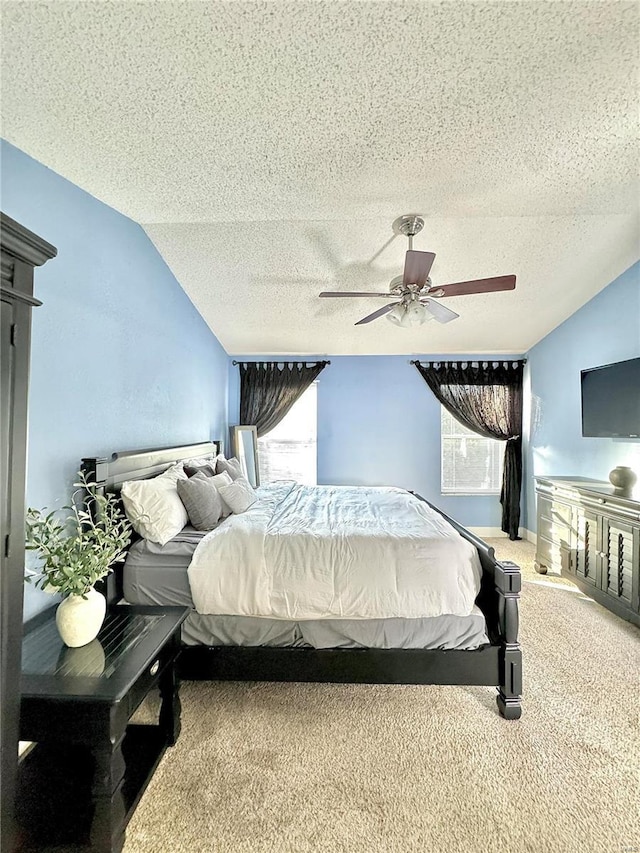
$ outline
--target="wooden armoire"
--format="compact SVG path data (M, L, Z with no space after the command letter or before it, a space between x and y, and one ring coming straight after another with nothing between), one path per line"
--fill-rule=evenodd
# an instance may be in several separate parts
M20 669L23 622L25 491L28 383L29 377L31 309L41 303L33 297L34 267L41 265L58 253L55 247L0 212L1 275L1 327L0 476L1 482L0 573L1 685L0 701L1 767L1 853L10 853L14 847L13 808L18 755L20 696Z

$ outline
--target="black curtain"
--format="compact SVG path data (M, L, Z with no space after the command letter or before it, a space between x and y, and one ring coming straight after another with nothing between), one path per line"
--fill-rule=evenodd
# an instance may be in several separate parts
M311 384L329 362L323 361L311 364L287 362L249 362L239 363L240 375L240 423L244 425L256 425L258 438L263 436L275 427L285 416L296 401Z
M506 441L500 501L502 506L502 529L512 540L519 539L518 532L520 517L520 499L522 480L522 437L523 375L524 361L470 363L444 362L425 363L413 362L429 387L439 401L455 419L474 432L485 437Z

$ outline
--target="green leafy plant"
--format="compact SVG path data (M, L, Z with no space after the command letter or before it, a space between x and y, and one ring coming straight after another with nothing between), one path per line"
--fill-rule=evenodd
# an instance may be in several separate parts
M42 560L40 570L25 578L49 593L86 596L95 583L110 572L114 563L124 558L130 541L131 525L121 511L114 495L101 493L94 483L87 482L85 474L79 471L80 482L75 483L71 505L45 515L43 511L28 508L26 519L26 550L38 552Z

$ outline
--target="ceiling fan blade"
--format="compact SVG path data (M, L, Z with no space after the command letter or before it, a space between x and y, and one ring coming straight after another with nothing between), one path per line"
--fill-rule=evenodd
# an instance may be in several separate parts
M497 277L467 281L448 284L436 287L432 287L430 293L434 296L447 296L466 295L491 292L506 291L515 289L516 283L516 275L508 275Z
M368 323L382 316L392 310L400 302L396 301L385 306L381 308L369 315L356 322L354 325L359 325Z
M416 285L420 288L426 284L429 272L435 259L435 254L430 252L426 252L410 250L406 252L403 280L403 285Z
M446 323L459 318L458 314L435 300L428 297L419 301L425 305L427 309L433 316L436 321L442 323Z
M328 292L322 292L318 295L321 297L380 297L389 298L389 296L394 294L377 292L355 292L351 291L345 292L332 291Z

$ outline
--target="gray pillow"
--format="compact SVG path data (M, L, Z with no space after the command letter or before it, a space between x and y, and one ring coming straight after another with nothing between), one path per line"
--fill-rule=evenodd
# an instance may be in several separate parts
M211 477L215 475L215 462L213 461L200 465L192 465L184 464L184 471L189 478L194 476L199 473L201 473L207 477Z
M221 473L225 472L229 474L233 480L244 476L242 469L241 464L237 458L233 457L227 460L222 456L218 456L216 462L216 473Z
M245 478L239 477L230 484L220 486L220 494L223 500L231 509L234 514L239 514L244 512L257 501L257 495L254 489Z
M191 524L195 529L201 531L212 530L217 524L222 514L222 501L217 489L212 483L210 478L200 472L188 479L178 481L178 494L185 508Z

